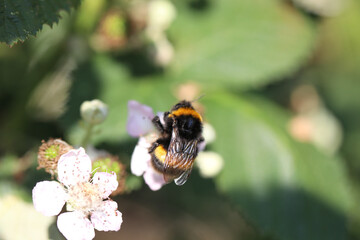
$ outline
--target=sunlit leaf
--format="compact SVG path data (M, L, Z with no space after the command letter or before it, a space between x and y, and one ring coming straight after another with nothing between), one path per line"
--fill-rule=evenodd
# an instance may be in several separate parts
M346 221L345 216L351 204L351 200L345 170L341 160L324 155L311 146L298 143L288 136L286 131L287 117L281 110L259 99L247 98L239 98L224 93L208 96L204 100L206 106L206 117L217 131L217 141L212 145L214 149L225 158L225 166L221 174L216 180L218 188L234 202L240 211L264 233L280 239L344 239L346 234Z
M181 81L189 79L200 81L207 84L225 84L245 88L260 86L289 75L300 68L309 57L312 52L315 32L314 25L299 12L287 5L283 1L271 0L267 1L251 0L233 1L229 0L215 1L202 1L178 1L178 15L169 33L175 46L175 59L171 70L176 78ZM195 8L197 2L202 6L201 10Z
M23 41L28 38L29 35L34 35L43 28L43 24L47 24L51 26L54 23L58 22L60 17L59 12L62 10L70 11L71 8L77 6L80 2L80 0L8 0L0 1L0 42L6 42L7 44L12 45L19 41Z

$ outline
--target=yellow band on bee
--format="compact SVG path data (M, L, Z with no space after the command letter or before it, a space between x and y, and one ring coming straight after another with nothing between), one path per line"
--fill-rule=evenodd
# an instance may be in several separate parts
M156 157L160 162L164 163L165 161L165 159L167 152L162 145L160 145L157 147L156 148L154 153Z
M199 120L201 121L199 122L202 122L202 118L200 114L193 109L189 108L180 108L172 112L169 116L170 117L175 116L177 117L183 115L190 115Z

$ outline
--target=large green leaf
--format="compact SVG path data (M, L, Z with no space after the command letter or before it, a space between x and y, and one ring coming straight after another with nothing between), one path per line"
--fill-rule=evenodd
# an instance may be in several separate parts
M265 1L255 0L248 0L234 1L230 0L214 1L178 1L178 15L170 30L170 35L175 46L176 55L171 69L175 77L181 81L185 79L197 80L205 83L226 84L246 88L260 86L287 76L300 68L309 57L313 48L315 28L309 20L290 6L286 5L284 1L272 0ZM192 9L189 6L195 2L209 3L201 11Z
M4 0L0 2L0 42L5 42L10 45L11 45L19 41L23 41L30 35L35 35L38 31L42 29L43 24L47 24L51 26L54 23L58 22L60 17L59 12L62 10L70 11L71 7L75 7L79 4L80 0Z
M296 142L286 133L287 116L280 110L259 99L235 97L224 93L212 95L208 94L204 100L207 110L205 116L216 129L218 137L212 147L225 158L225 166L221 174L216 180L218 188L232 200L239 209L264 233L285 240L291 239L295 240L342 239L346 238L346 214L351 204L351 199L344 167L340 159L329 157L317 151L314 147Z

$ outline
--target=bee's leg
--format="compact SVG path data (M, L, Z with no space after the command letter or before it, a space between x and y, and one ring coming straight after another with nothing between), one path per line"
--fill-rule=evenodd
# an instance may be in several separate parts
M203 136L201 136L200 138L199 136L198 142L200 143L204 141L205 140Z
M149 153L152 153L156 148L157 146L158 148L159 144L156 140L148 150Z
M170 112L165 112L164 115L165 128L167 129L171 129L173 126L173 118L169 117ZM171 133L171 130L170 131Z
M161 122L159 116L155 116L152 120L152 122L157 130L162 134L163 134L165 130L164 131L164 127Z

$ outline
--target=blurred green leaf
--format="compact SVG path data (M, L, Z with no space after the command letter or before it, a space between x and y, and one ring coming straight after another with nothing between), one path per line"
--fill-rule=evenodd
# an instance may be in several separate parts
M177 1L178 9L178 15L170 30L170 35L173 39L176 53L173 65L171 70L175 77L181 81L188 79L196 80L208 84L226 84L243 88L256 87L264 85L272 81L284 78L300 68L312 53L315 36L315 29L310 20L282 1L274 0L265 1L253 0L246 0L238 1L225 0L221 1ZM196 6L196 2L203 2L203 10L190 9L189 5Z
M143 183L142 179L141 178L134 175L128 175L126 179L126 192L130 193L130 192L138 190L142 187Z
M57 227L57 226L56 222L53 222L48 228L48 233L49 239L54 240L64 240L66 239L61 233Z
M321 45L318 58L314 65L305 77L319 83L321 88L325 94L326 99L336 112L352 124L357 125L360 118L360 112L357 111L360 103L359 91L360 87L360 70L359 66L360 58L360 31L357 30L360 28L360 1L349 1L349 6L343 14L337 17L326 20L322 27L320 42Z
M348 163L350 171L355 178L359 181L360 165L359 159L360 155L359 143L360 139L360 113L359 109L360 101L359 93L360 85L360 70L359 66L360 58L360 33L358 30L360 27L360 1L349 1L348 7L344 13L337 17L329 19L323 22L320 41L319 55L316 62L302 76L303 80L315 82L319 88L323 98L327 105L332 109L343 125L344 133L344 141L342 147L342 152Z
M286 128L288 119L286 114L279 109L260 99L244 97L240 98L223 93L212 95L208 94L204 100L206 107L206 112L205 116L217 131L217 140L213 145L214 149L225 158L225 166L221 174L216 180L218 188L230 198L236 205L250 220L256 224L263 233L274 236L279 239L301 240L306 239L344 239L346 234L346 221L345 216L351 204L351 199L345 169L340 159L329 157L317 151L314 147L296 142L287 134Z
M19 41L24 41L30 35L35 35L38 31L42 29L44 23L51 26L59 20L60 16L59 14L60 10L65 10L69 12L72 7L76 7L80 2L80 0L9 0L5 0L0 3L0 15L2 16L0 19L0 42L6 42L9 46Z
M4 178L3 179L11 177L16 173L19 167L19 160L16 156L12 155L6 155L0 158L0 179Z
M91 60L91 62L84 64L77 69L74 74L74 82L68 105L69 109L62 120L62 124L68 128L69 138L73 144L79 144L85 132L79 124L74 125L70 130L69 126L80 119L79 112L80 106L83 101L98 98L109 106L109 113L107 119L95 129L96 133L92 139L92 143L96 144L104 141L112 143L118 143L122 140L130 138L126 131L127 111L127 102L130 100L136 100L153 108L154 112L163 111L167 110L170 106L176 102L170 90L171 83L163 76L141 77L138 78L132 77L126 68L106 55L98 55Z

